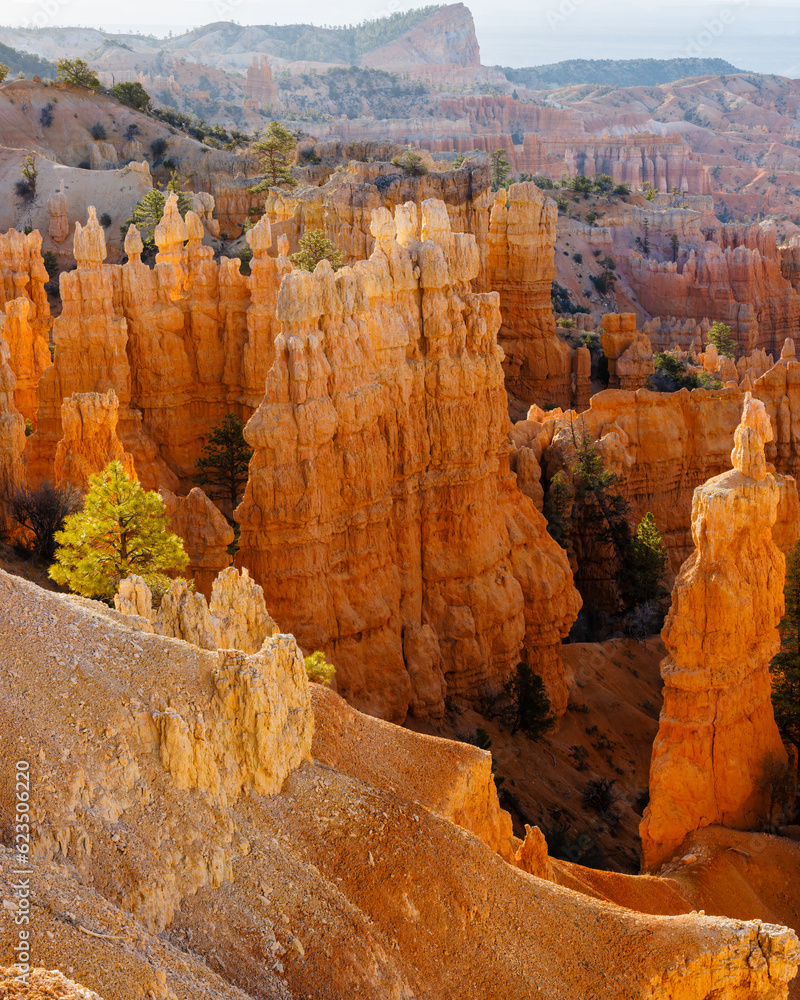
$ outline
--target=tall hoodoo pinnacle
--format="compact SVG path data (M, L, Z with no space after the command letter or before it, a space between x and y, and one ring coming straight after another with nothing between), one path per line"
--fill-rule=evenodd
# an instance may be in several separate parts
M777 626L783 613L784 557L772 539L781 489L766 464L764 446L773 436L765 405L747 393L732 455L734 469L712 479L694 491L691 532L697 549L682 567L674 584L671 609L663 633L668 654L660 666L664 683L664 702L651 762L649 804L640 827L644 867L651 868L663 861L692 831L713 824L748 829L765 821L768 805L762 774L769 760L785 760L785 752L772 714L769 663L779 646Z

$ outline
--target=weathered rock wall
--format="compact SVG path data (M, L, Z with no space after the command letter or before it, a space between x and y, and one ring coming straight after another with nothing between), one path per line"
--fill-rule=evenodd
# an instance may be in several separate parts
M579 608L565 555L546 535L542 518L517 489L508 467L506 402L496 334L500 324L497 293L473 293L469 285L479 272L479 253L473 236L451 232L445 204L425 201L419 226L414 205L375 213L371 230L378 246L370 260L334 273L324 261L313 275L298 270L283 280L277 314L283 325L263 402L246 427L246 437L255 450L245 497L237 512L242 534L237 563L248 567L265 589L278 625L293 632L306 652L323 648L336 665L338 689L352 702L375 714L402 721L410 705L415 664L408 662L420 644L405 641L408 625L430 624L437 637L449 692L471 696L497 689L521 655L543 675L556 710L562 712L567 700L560 664L560 639Z
M254 252L250 278L240 273L238 260L212 261L213 251L202 244L203 227L195 213L187 213L187 221L182 220L172 198L156 234L159 251L154 269L141 262L142 242L134 228L125 239L129 260L125 265L105 265L105 241L92 209L88 226L76 232L75 253L79 269L61 275L62 312L54 325L55 361L38 384L39 403L37 433L30 439L27 460L32 476L40 479L52 476L56 448L63 435L61 401L75 393L115 391L119 402L119 437L125 450L133 455L137 473L146 489L190 487L195 464L210 429L231 411L247 418L262 398L264 382L274 356L273 341L278 329L274 311L280 280L289 265L267 254L271 241L269 224L264 220L248 234Z
M551 287L555 276L554 253L557 212L555 202L545 196L534 183L528 182L499 191L492 206L488 238L487 275L490 287L500 293L501 309L503 323L498 338L505 355L503 363L508 393L525 404L568 405L572 402L572 353L569 346L557 336L551 301Z
M22 455L25 445L25 428L24 419L17 409L15 401L16 380L10 365L10 350L4 338L4 316L0 311L0 535L9 536L14 527L7 504L8 497L17 486L22 485L23 479Z

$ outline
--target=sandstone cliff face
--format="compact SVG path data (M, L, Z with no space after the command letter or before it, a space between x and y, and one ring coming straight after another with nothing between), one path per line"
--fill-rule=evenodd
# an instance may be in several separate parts
M25 447L25 428L24 419L17 409L15 402L16 380L10 365L10 352L3 335L4 329L3 317L0 312L0 533L10 532L13 527L6 504L9 494L23 482L22 454Z
M604 332L600 338L603 351L608 361L609 389L635 390L646 387L649 377L655 372L652 347L648 337L636 330L636 316L633 312L621 314L606 314L600 322Z
M651 868L670 854L692 830L713 824L749 829L765 819L768 796L760 777L766 761L786 759L771 706L769 662L779 646L777 626L783 612L784 558L772 539L780 491L773 475L767 471L763 445L773 436L765 406L747 393L732 455L733 470L716 477L695 491L692 513L692 531L696 549L676 578L671 609L663 634L669 655L663 662L664 704L651 762L650 800L640 827L644 867Z
M551 286L555 277L554 252L557 212L556 204L544 195L534 183L526 182L498 192L492 207L488 242L487 271L490 287L500 293L503 324L498 338L505 355L504 368L508 392L526 404L534 403L568 405L572 398L571 387L572 359L570 347L557 337L551 302Z
M774 231L759 231L758 236L741 227L722 227L717 234L718 242L708 240L691 249L686 260L677 263L661 262L632 253L627 260L630 282L643 308L656 317L666 315L679 319L720 321L729 325L735 336L739 351L745 353L761 348L779 354L785 338L796 336L800 323L800 295L783 274L774 241Z
M227 520L199 487L195 487L184 498L162 488L159 492L164 501L170 529L182 539L189 561L184 572L187 577L194 580L196 590L210 599L212 586L217 575L231 563L232 559L227 550L234 540L234 533Z
M408 624L430 625L438 640L448 691L469 696L496 689L522 654L543 675L556 710L563 711L567 697L560 664L560 640L579 608L566 558L545 532L543 520L516 488L508 468L506 403L496 333L500 323L497 294L475 294L469 287L480 266L474 237L451 232L444 204L423 202L419 242L415 205L375 213L371 231L379 247L368 261L335 273L323 262L313 275L298 270L283 280L277 314L283 325L263 402L246 427L246 438L255 450L246 495L237 512L242 534L237 563L248 567L267 592L278 624L296 635L305 652L323 648L337 667L337 688L356 705L386 718L403 720L408 709L417 666L404 660L420 644L402 642Z
M480 68L480 53L471 11L461 2L444 6L396 40L371 51L363 59L363 65L394 72L419 71L422 65L432 64L443 70L449 66L465 68Z
M32 301L24 296L5 302L5 315L6 319L4 335L10 349L10 364L17 380L16 397L16 404L23 416L36 425L38 402L36 388L39 380L45 369L52 363L47 342L41 334L37 334L30 321L34 308Z
M183 221L172 196L156 233L160 252L153 270L141 262L142 241L134 226L125 241L129 260L124 266L105 264L105 241L92 209L87 227L76 227L75 254L79 269L61 275L62 312L54 326L55 364L45 372L38 386L39 403L37 433L30 441L28 463L34 478L52 477L56 449L63 434L60 402L74 393L116 391L119 403L118 434L125 450L133 455L137 473L146 489L190 489L196 463L209 430L230 411L249 416L263 396L263 385L274 355L273 341L278 329L274 308L281 279L288 267L284 258L269 257L270 227L265 219L249 235L253 251L252 277L241 275L238 259L214 263L212 250L202 245L203 225L193 211Z
M65 431L61 419L61 402L76 393L106 393L113 388L117 398L118 435L124 450L133 456L137 473L145 488L177 486L177 480L157 455L156 446L141 427L141 414L131 407L131 376L126 350L128 338L127 323L114 309L119 300L118 269L105 264L105 239L92 208L87 227L76 226L74 250L78 270L61 274L62 312L54 325L55 363L46 369L38 385L37 431L29 440L25 460L33 481L53 478L56 452Z
M669 555L671 578L694 550L691 529L692 494L697 487L730 468L730 456L747 386L753 384L753 395L765 403L776 437L766 443L766 459L776 467L781 499L774 540L785 553L798 537L793 515L797 491L794 479L800 472L800 452L791 429L800 416L800 365L789 352L761 376L741 385L730 384L719 391L696 390L671 393L607 390L594 395L587 410L579 414L531 409L528 420L515 423L513 461L521 487L536 499L559 471L567 473L574 461L573 433L587 433L595 440L608 468L618 473L618 489L630 505L632 517L637 521L646 513L652 511ZM578 585L586 600L600 599L610 588L610 567L605 560L593 557L592 539L572 535L579 566Z
M133 458L123 447L117 435L117 427L119 415L119 403L113 388L104 393L76 393L64 400L61 406L61 422L64 434L57 446L54 462L55 483L66 483L85 491L90 476L100 472L110 461L119 461L129 476L135 476Z
M32 301L28 317L35 338L42 337L46 340L52 322L49 305L44 287L48 279L41 252L41 236L36 230L28 234L11 229L4 235L0 233L0 308L20 297L25 297Z

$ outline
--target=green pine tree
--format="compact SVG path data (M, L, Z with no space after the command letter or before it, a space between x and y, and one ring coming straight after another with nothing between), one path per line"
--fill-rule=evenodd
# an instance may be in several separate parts
M63 530L55 535L58 546L49 574L54 581L85 597L109 599L116 593L120 581L133 573L140 576L150 585L163 589L170 584L163 571L184 569L188 561L181 539L168 531L168 522L164 503L158 493L145 491L137 480L129 478L119 461L113 461L101 472L90 478L88 491L81 511L66 518Z
M503 187L507 184L511 171L510 165L505 148L501 148L489 154L492 190L496 191Z
M327 662L324 652L316 651L313 653L304 657L304 663L309 680L313 683L318 683L329 687L336 673L335 666Z
M328 259L334 271L344 266L344 257L342 252L338 250L333 242L325 237L321 230L307 230L299 240L300 250L290 257L291 262L298 268L313 272L320 260Z
M58 79L73 85L90 89L98 89L102 86L95 73L84 60L77 58L73 60L65 59L57 61L56 66Z
M272 121L263 135L250 148L259 157L262 169L266 177L248 190L256 193L267 190L273 186L280 185L295 186L297 182L291 173L290 165L298 142L296 136L277 121Z
M554 721L551 711L551 705L541 677L533 672L530 666L522 662L517 664L515 671L504 687L505 692L512 702L512 716L511 729L512 735L521 729L530 739L538 739L552 727Z
M150 106L150 97L140 82L122 82L111 88L112 92L121 103L136 110L147 111Z
M785 609L779 627L781 642L780 650L773 658L770 664L772 675L772 700L776 723L783 739L794 746L800 754L800 542L797 542L787 556L784 593Z
M211 499L230 502L232 512L238 506L248 479L249 464L253 451L244 438L244 421L233 413L228 413L222 421L211 430L201 455L196 462L196 474L193 481L200 485Z
M672 258L672 262L677 262L678 257L680 248L680 243L679 238L677 234L673 234L670 238L670 242Z
M624 567L624 577L623 596L632 604L638 604L657 599L666 595L663 583L667 567L667 555L653 515L649 512L644 515L637 528L631 543Z
M719 355L727 357L734 358L736 344L729 326L718 321L712 324L708 337L709 343L714 344L717 349Z

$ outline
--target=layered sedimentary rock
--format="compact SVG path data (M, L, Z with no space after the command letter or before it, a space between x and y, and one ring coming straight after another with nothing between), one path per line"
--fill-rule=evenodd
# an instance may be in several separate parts
M800 295L783 273L774 240L774 230L767 229L753 234L738 227L722 227L715 236L719 241L707 240L692 248L684 261L662 262L633 253L628 257L628 271L631 285L643 308L656 317L666 315L679 319L720 321L729 325L735 336L739 353L748 353L759 348L778 354L785 338L796 336L800 327Z
M31 307L27 318L33 330L35 338L42 337L46 340L52 321L49 305L44 287L49 279L41 253L41 236L37 230L27 234L11 229L4 235L0 233L0 308L22 296L31 300Z
M144 580L134 575L121 581L114 602L116 610L125 616L135 616L130 624L147 632L183 640L202 649L235 649L254 654L264 647L267 639L278 634L278 629L266 608L262 588L251 579L246 569L241 572L228 566L213 581L209 602L202 593L192 591L184 579L176 579L163 597L157 611L153 609L152 593Z
M601 321L603 332L600 338L602 349L608 361L609 388L616 389L635 390L646 386L650 375L654 373L653 351L649 339L636 329L636 316L633 312L622 314L606 314Z
M771 536L777 518L780 488L768 471L763 446L773 435L765 405L747 393L732 455L733 470L714 478L695 491L692 512L692 531L696 549L675 580L672 604L663 635L669 656L663 661L664 703L651 763L650 798L640 829L645 868L655 866L677 848L691 831L713 824L749 829L766 819L769 794L762 778L768 762L787 759L772 712L769 661L779 647L778 623L783 614L784 558Z
M776 436L766 443L767 460L777 468L781 499L775 539L784 552L797 540L800 526L795 525L796 486L794 480L800 473L800 448L791 429L800 417L800 365L787 349L786 355L764 374L739 385L732 381L721 390L682 390L672 393L608 390L593 395L589 407L580 413L531 409L527 420L514 424L512 461L521 488L534 497L549 489L553 477L560 472L569 474L575 455L574 439L585 433L595 441L607 467L618 475L616 488L630 505L632 519L637 522L647 511L653 513L669 557L671 578L693 551L691 528L692 495L697 486L730 468L730 455L746 389L752 384L754 396L764 402ZM585 600L603 599L612 585L610 560L597 554L592 539L578 531L572 537L579 567L577 582Z
M211 596L212 584L219 573L231 564L232 559L227 550L234 540L234 531L219 510L199 487L195 487L184 497L162 488L159 492L164 501L170 529L182 539L189 560L184 573L188 578L193 579L197 590L207 598Z
M567 698L560 663L560 639L579 608L565 554L546 536L543 519L517 489L508 468L506 403L496 333L500 323L497 293L477 294L469 290L480 263L474 237L451 231L444 203L425 201L419 225L415 205L375 213L371 231L379 247L369 260L335 273L323 261L313 275L298 270L283 280L276 310L283 326L262 404L247 425L245 436L254 449L246 495L237 512L242 534L237 563L248 567L269 595L272 613L307 652L322 648L336 666L338 689L356 704L385 717L402 720L412 699L413 678L419 671L412 655L421 648L432 661L427 645L402 642L408 624L429 625L438 640L448 692L469 695L496 690L521 655L543 675L556 710L563 711Z
M554 250L557 210L555 203L546 197L534 183L526 182L498 192L492 208L488 241L487 272L491 288L500 293L503 324L498 338L505 355L504 368L508 392L525 404L533 403L567 405L571 402L572 355L569 346L558 338L551 306L551 286L555 277Z
M230 411L248 417L262 399L264 382L274 356L273 340L279 328L274 313L281 277L290 268L284 257L270 257L270 224L264 219L249 233L253 254L251 277L241 274L239 259L214 262L212 249L202 245L203 225L194 211L181 218L174 195L170 197L155 235L159 250L154 269L141 262L142 240L133 226L126 239L127 264L105 265L105 242L92 208L87 226L76 228L75 253L79 269L61 275L62 312L54 326L55 362L40 381L37 434L30 441L29 465L36 479L52 476L56 447L62 436L60 402L75 393L116 391L119 403L119 437L126 451L133 455L138 476L147 489L190 487L197 460L210 429Z
M0 312L0 535L10 531L12 526L6 501L13 490L23 482L22 454L25 447L25 426L24 419L17 409L15 401L16 380L10 365L10 351L3 335L4 329L4 318Z
M117 433L124 450L133 456L137 473L146 488L177 485L177 481L157 455L157 449L141 426L141 414L131 407L131 376L127 353L128 330L125 319L117 314L115 306L119 301L118 269L104 264L106 240L91 208L87 227L76 226L74 250L78 270L62 273L60 283L63 309L54 326L55 363L46 369L38 385L37 431L29 440L26 457L29 474L35 481L53 478L57 447L65 433L61 417L62 401L78 393L106 393L113 388L117 398Z
M101 471L110 461L119 461L129 476L135 476L133 457L124 448L116 433L119 416L119 403L113 388L104 393L75 393L61 403L61 421L63 436L57 447L54 462L55 480L84 490L87 486L89 477Z
M52 363L47 341L30 323L35 308L33 302L24 295L6 302L4 335L10 349L10 364L17 380L16 397L16 404L21 413L35 425L38 400L36 388L39 380L45 369Z

